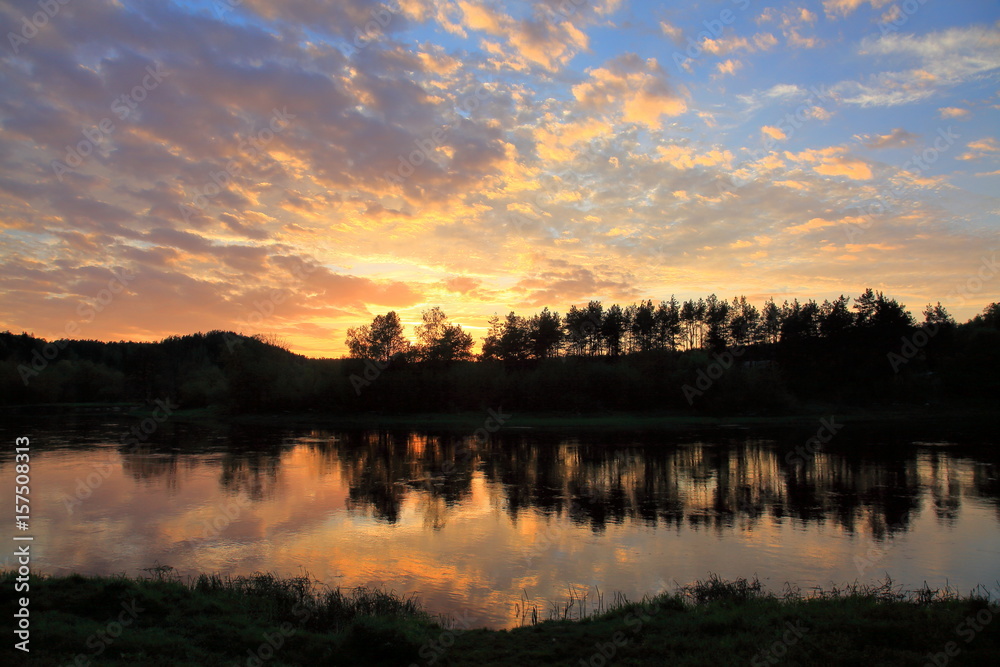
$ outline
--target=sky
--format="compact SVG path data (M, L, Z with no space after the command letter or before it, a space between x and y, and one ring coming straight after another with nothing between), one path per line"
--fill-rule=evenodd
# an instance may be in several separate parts
M344 355L346 330L395 309L411 334L423 311L437 305L480 340L493 314L566 311L571 304L745 295L754 302L851 296L871 287L899 300L918 317L926 303L940 301L962 322L999 298L1000 166L1000 4L984 0L825 0L820 2L565 0L491 2L480 0L285 0L138 1L0 0L0 328L53 339L148 340L217 329L278 335L295 352L315 357Z

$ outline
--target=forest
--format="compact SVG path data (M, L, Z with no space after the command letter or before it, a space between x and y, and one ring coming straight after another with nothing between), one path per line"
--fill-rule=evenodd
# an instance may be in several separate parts
M274 412L371 413L453 412L502 408L507 411L585 414L616 411L777 414L821 406L868 409L938 406L993 407L1000 392L1000 304L992 303L971 320L958 324L940 303L926 306L919 321L900 303L869 288L854 300L844 295L833 301L766 302L760 310L743 297L726 300L715 297L607 306L596 300L561 315L547 308L531 315L494 316L477 355L473 337L436 306L426 311L411 341L395 311L376 316L371 323L347 330L348 358L316 360L292 353L278 337L217 331L170 337L158 342L47 341L28 334L0 333L0 406L93 402L146 403L168 399L185 409L212 407L233 414Z

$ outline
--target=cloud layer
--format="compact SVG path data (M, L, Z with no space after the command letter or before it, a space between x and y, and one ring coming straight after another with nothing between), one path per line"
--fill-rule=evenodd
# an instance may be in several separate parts
M1 4L0 95L0 327L58 338L75 322L81 338L144 339L217 328L278 333L307 355L340 355L346 328L393 308L412 324L433 304L476 332L494 312L566 307L593 298L624 301L705 294L826 297L874 285L916 308L938 298L966 317L1000 295L996 282L971 295L959 291L997 240L999 26L980 11L954 8L935 18L932 4L886 23L888 3L839 1L763 7L734 1L727 15L712 7L666 10L655 3L545 1L508 3L350 0L335 2L142 2L67 3L41 21L35 1ZM105 304L101 295L123 270L134 276Z

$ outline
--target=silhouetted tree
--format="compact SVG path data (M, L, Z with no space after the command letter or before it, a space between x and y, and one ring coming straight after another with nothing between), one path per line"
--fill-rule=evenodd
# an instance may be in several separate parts
M502 360L501 341L503 335L504 325L498 315L494 314L489 320L490 328L483 340L482 348L480 358L484 360Z
M692 349L696 346L697 340L696 329L697 307L694 300L688 300L683 303L680 314L684 344L687 349Z
M653 348L656 325L656 311L651 300L641 301L637 306L631 306L626 310L629 312L630 332L633 343L633 350L644 352Z
M728 342L728 323L730 311L728 302L724 300L720 301L715 294L711 294L706 300L704 321L707 329L707 338L706 342L709 349L716 350L724 349Z
M923 312L925 319L925 324L953 328L956 324L954 320L940 302L933 306L928 304Z
M860 328L865 328L871 326L875 316L878 298L875 293L871 288L867 288L865 292L855 299L854 309L858 312L855 319L855 325Z
M705 343L705 327L707 320L707 303L705 299L700 298L695 305L694 320L697 332L697 347L704 347Z
M956 400L965 405L990 405L1000 393L1000 305L992 304L969 322L957 326L942 304L926 307L919 329L903 305L869 288L852 307L847 295L824 303L792 301L779 308L770 298L760 314L743 296L722 302L713 295L681 305L673 297L654 308L650 301L604 309L600 301L570 308L565 319L547 309L527 319L514 313L494 318L483 345L483 359L501 359L514 363L449 366L448 361L469 358L473 340L459 325L450 325L440 307L425 312L419 335L419 358L441 365L429 373L421 365L397 364L388 372L374 361L387 361L410 349L397 313L376 316L370 325L349 329L347 340L351 355L365 361L308 359L289 352L281 339L220 331L167 338L158 343L41 340L26 334L0 333L0 404L170 399L188 407L215 405L240 412L313 408L349 412L364 410L475 410L491 404L519 410L685 409L685 401L677 389L690 375L690 365L704 363L698 347L766 343L769 349L749 353L747 360L770 359L775 364L747 364L698 400L696 410L797 409L812 401L865 405L898 403L924 406ZM564 351L568 355L617 357L614 364L550 359ZM694 353L648 354L655 350L686 348Z
M423 324L417 326L417 333L419 344L417 355L421 360L439 364L472 359L471 349L474 341L471 335L463 331L460 325L452 325L447 322L447 316L440 307L436 306L422 313Z
M669 302L661 302L655 312L655 336L656 346L661 349L675 350L677 346L677 340L681 333L681 327L680 306L673 294Z
M936 305L927 304L923 314L925 319L922 327L928 337L926 352L928 364L932 369L936 369L943 364L953 351L955 343L957 326L955 321L939 301Z
M982 314L978 314L969 322L975 327L979 327L996 329L1000 330L1000 303L994 302L985 308Z
M729 324L730 338L735 345L742 346L750 345L758 342L760 326L760 313L753 305L748 303L745 296L733 299Z
M849 299L842 295L832 302L826 300L820 308L819 319L819 331L822 336L828 338L839 338L846 334L854 324L854 316L848 306Z
M508 362L515 362L527 360L531 353L531 344L529 324L523 317L517 316L512 310L505 319L501 320L496 316L490 319L491 329L484 341L482 355L485 359L496 359Z
M771 297L765 304L762 313L761 331L763 341L772 344L777 343L780 337L782 321L782 309L777 306Z
M869 287L855 302L855 307L858 311L856 325L868 347L872 349L883 349L897 344L900 338L907 336L915 325L914 319L904 306L892 299L885 297L882 292L875 292Z
M819 308L815 301L811 300L802 305L796 298L791 305L787 305L782 317L781 336L781 342L791 342L809 339L817 336L819 332L819 324L818 320Z
M593 327L593 324L588 321L586 311L577 307L573 304L567 313L563 323L565 339L568 345L568 353L574 355L581 356L586 354L589 337L589 333L588 329Z
M913 316L905 309L905 305L899 303L893 299L887 298L880 292L877 296L876 307L874 318L875 327L886 331L903 335L915 324Z
M612 358L616 358L620 356L622 352L622 345L627 325L625 316L620 306L614 303L608 310L602 321L600 332L602 338L605 344L608 356Z
M604 342L603 330L604 320L604 308L600 301L594 300L588 302L586 310L586 319L584 326L587 335L588 353L591 356L598 356L603 352Z
M383 316L381 315L375 317L371 325L348 329L346 343L352 357L362 359L370 359L387 363L397 355L408 353L411 344L403 337L403 328L398 316L393 310Z
M529 323L529 338L532 355L537 359L545 359L557 354L561 346L563 337L562 324L558 313L552 313L546 306L541 313L534 316Z

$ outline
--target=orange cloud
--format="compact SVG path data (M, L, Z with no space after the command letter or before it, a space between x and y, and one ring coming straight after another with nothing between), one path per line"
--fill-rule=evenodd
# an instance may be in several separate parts
M896 128L891 133L883 135L868 135L860 138L864 141L866 146L877 149L884 148L900 148L913 145L919 136L909 132L901 128Z
M725 61L717 64L716 68L720 75L732 75L739 69L743 67L742 62L731 59Z
M832 226L835 226L836 223L820 218L814 218L804 223L787 228L787 231L792 234L800 234Z
M872 172L867 163L860 159L845 155L842 147L832 146L822 149L811 149L795 154L785 151L785 157L795 162L805 163L815 165L811 168L817 173L828 176L844 176L856 180L866 180L872 178Z
M494 62L499 65L520 71L526 69L523 60L552 72L566 65L577 52L589 48L589 37L571 20L555 21L547 19L515 19L488 6L464 0L459 0L457 6L461 11L463 28L486 33L501 38L508 49L498 42L487 42L483 45L497 57Z
M823 6L825 11L828 16L835 16L846 17L852 13L863 4L868 3L874 8L880 8L893 0L823 0Z
M720 165L730 166L733 159L732 153L727 150L722 151L714 149L701 153L696 152L694 148L674 144L672 145L658 146L657 151L660 155L660 161L665 162L678 169L685 170L692 169L697 166L710 167Z
M944 107L938 109L940 117L943 119L949 119L953 118L958 119L966 119L972 113L967 109L956 107Z
M830 176L843 176L857 180L864 180L872 178L872 172L866 163L860 160L843 157L838 157L830 160L814 168L817 173Z
M776 140L782 140L786 139L786 133L778 127L766 126L761 127L761 133Z
M590 80L572 87L572 93L582 108L603 113L613 113L620 110L621 121L642 124L654 129L659 129L662 116L678 116L687 110L685 99L668 85L665 74L655 59L642 60L634 54L626 54L610 61L603 67L589 70Z
M957 157L961 160L970 160L984 158L996 153L1000 152L1000 143L994 138L985 138L972 141L967 144L967 151Z

